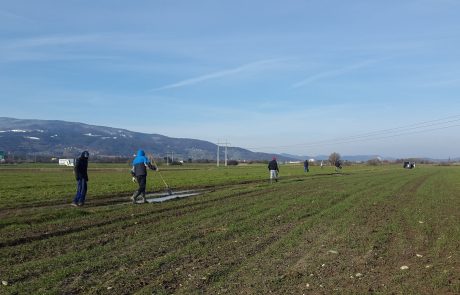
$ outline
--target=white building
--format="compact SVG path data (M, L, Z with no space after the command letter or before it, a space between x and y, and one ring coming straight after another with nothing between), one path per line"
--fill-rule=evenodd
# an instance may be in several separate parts
M76 160L72 159L59 159L59 165L68 166L74 166L74 161Z

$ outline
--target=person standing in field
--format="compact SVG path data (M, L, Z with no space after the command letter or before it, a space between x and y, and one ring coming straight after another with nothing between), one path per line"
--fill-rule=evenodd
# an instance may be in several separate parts
M268 165L268 169L270 174L270 183L272 183L273 179L277 182L278 180L278 176L279 170L277 162L275 157L273 157L272 161L270 161Z
M336 173L338 170L338 169L342 169L342 162L340 160L336 160L334 164Z
M83 206L85 202L87 190L87 183L89 180L87 172L89 153L88 151L83 151L80 157L76 159L74 169L74 173L77 183L77 191L72 203L70 204L73 206Z
M304 161L304 172L309 172L309 163L308 159Z
M146 187L147 173L147 168L155 171L159 169L156 166L152 165L148 159L145 155L145 152L141 149L139 149L132 163L133 167L132 168L131 173L133 177L133 181L138 183L139 186L137 192L136 190L131 198L133 203L136 203L139 196L142 196L142 202L145 203L147 202L145 196Z

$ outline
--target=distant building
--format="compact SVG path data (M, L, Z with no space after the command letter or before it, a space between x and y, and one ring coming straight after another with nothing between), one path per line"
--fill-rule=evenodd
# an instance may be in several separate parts
M75 160L73 159L59 159L59 165L66 166L74 166Z
M4 151L0 151L0 163L5 162L5 152Z

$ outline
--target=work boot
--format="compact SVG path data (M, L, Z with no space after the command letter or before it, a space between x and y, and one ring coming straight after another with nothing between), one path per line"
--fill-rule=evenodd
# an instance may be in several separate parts
M136 192L132 195L131 200L134 205L137 201L137 199L138 193Z
M141 202L142 203L148 203L145 197L145 193L142 193Z

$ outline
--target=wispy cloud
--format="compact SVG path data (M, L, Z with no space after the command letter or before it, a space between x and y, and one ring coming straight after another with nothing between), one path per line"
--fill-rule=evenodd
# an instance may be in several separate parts
M5 19L12 19L12 20L24 22L25 21L27 22L31 21L27 18L21 15L5 10L1 9L3 10L0 10L0 18Z
M460 78L453 78L455 79L450 79L435 81L424 84L423 86L428 87L433 87L452 86L458 86L460 83Z
M328 78L330 77L334 77L342 75L353 71L362 68L368 67L368 66L377 62L377 60L369 60L365 61L348 66L328 71L323 72L313 75L293 84L292 83L292 88L298 88L309 84L315 81Z
M53 36L45 36L29 38L17 39L10 39L7 43L3 41L2 47L7 48L30 48L50 46L56 46L67 45L92 42L100 40L101 36L93 34L85 35Z
M19 38L0 41L0 63L38 61L47 61L100 60L113 59L117 57L98 54L91 51L91 46L99 45L103 36L94 34L87 34L85 35L54 35L25 38ZM61 49L66 46L65 50Z
M6 55L0 57L0 63L28 62L37 62L60 61L77 61L92 60L107 61L118 60L119 58L115 56L94 55L84 54L63 54L41 53L23 53L19 52L17 53L13 53Z
M233 75L244 72L249 71L256 71L264 68L268 65L279 63L282 59L269 59L267 60L263 60L245 64L241 66L235 68L218 71L208 74L192 78L187 79L174 83L166 85L156 88L152 89L152 91L156 91L181 87L193 85L202 82L227 76Z

